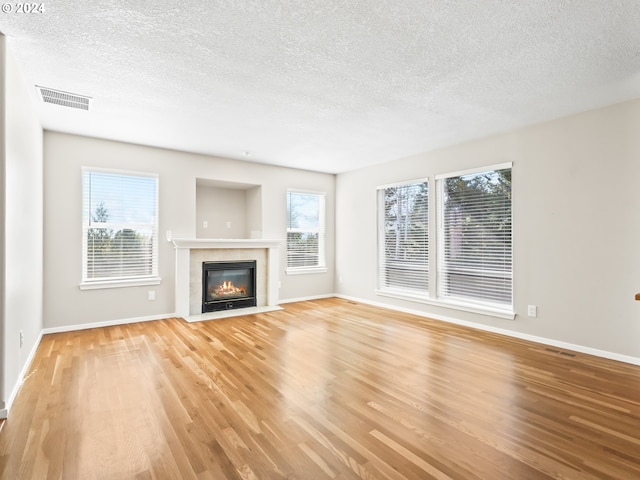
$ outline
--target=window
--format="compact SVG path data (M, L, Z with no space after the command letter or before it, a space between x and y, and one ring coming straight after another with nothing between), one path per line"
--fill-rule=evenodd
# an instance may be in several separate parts
M428 181L418 181L420 182L382 187L378 188L378 199L380 216L378 225L379 237L378 287L380 291L395 291L399 294L408 294L428 297L429 283L429 236Z
M484 171L438 176L439 215L440 224L438 234L440 255L438 281L439 298L464 301L498 309L512 309L512 242L511 165L505 164Z
M378 251L377 294L513 319L513 303L511 162L468 171L440 175L430 178L378 187ZM435 204L429 205L430 194ZM429 189L435 183L436 189Z
M159 283L158 274L158 178L154 175L116 172L83 168L83 271L81 288L102 288L112 286L120 286Z
M322 272L326 271L325 262L325 194L308 192L288 191L287 196L287 273L299 273Z

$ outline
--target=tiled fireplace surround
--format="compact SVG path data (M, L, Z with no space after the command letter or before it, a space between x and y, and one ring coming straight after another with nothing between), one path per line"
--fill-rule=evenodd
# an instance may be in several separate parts
M188 321L197 321L223 317L231 315L278 309L279 271L279 249L281 242L277 240L253 239L173 239L176 251L175 305L177 315ZM202 261L241 261L243 260L256 260L257 307L221 312L201 313L202 295Z

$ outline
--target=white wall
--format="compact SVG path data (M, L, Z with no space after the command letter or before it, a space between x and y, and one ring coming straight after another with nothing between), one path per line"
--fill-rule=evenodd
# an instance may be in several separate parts
M247 211L245 190L203 186L197 186L196 191L196 238L225 238L234 239L248 238L247 223ZM204 222L207 222L207 228L204 227Z
M262 238L262 219L263 215L262 200L262 187L255 187L245 190L246 214L247 214L246 223L247 232L249 238Z
M637 129L640 124L640 101L633 101L504 134L339 175L336 184L336 276L338 293L370 301L512 331L640 359L640 303L634 300L635 293L640 292L640 138ZM513 215L515 320L508 320L384 297L376 295L376 186L509 161L513 161ZM527 318L527 304L538 305L538 318Z
M327 254L329 272L322 274L287 276L284 271L286 254L282 251L280 298L284 300L305 296L332 294L334 290L333 264L334 260L334 202L335 176L331 175L278 167L70 135L46 131L44 145L45 171L45 259L44 324L49 328L163 315L174 313L174 267L175 259L173 245L165 240L165 230L171 230L174 237L196 238L196 179L212 179L218 181L261 186L261 191L262 217L261 222L264 238L286 240L286 188L312 189L327 192L328 231ZM81 279L81 166L90 166L155 173L159 174L160 246L159 266L162 284L151 287L135 287L80 291L78 285ZM156 301L147 300L148 290L156 290ZM258 196L252 194L248 204L256 205ZM248 220L253 225L258 223L254 217Z
M0 33L0 188L0 272L3 272L0 276L0 407L1 417L6 417L6 412L7 396L5 390L5 368L6 364L4 339L5 321L5 252L6 246L5 235L6 231L5 226L6 197L5 192L5 179L6 151L5 141L6 121L6 40L5 36Z
M1 305L3 338L2 345L2 400L9 406L21 378L21 373L28 365L29 357L38 341L43 324L43 182L42 131L26 86L6 45L7 39L0 34L0 74L3 78L3 87L0 97L4 106L0 129L3 134L2 150L0 156L3 199L0 203L0 221L3 225L4 234L0 241L3 260L3 272ZM24 333L24 345L20 347L20 331Z

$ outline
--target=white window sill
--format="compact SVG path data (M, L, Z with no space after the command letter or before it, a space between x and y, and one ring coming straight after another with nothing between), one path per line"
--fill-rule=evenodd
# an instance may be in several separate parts
M375 293L381 296L384 296L417 302L422 303L431 303L428 294L424 293L412 293L408 290L398 290L390 288L386 289L376 289Z
M325 267L292 267L286 269L286 275L312 274L325 273L329 270Z
M432 299L426 296L419 295L403 294L394 291L382 290L376 290L375 292L377 295L411 301L424 304L474 313L510 320L515 320L515 312L490 306L467 303L457 300Z
M161 277L144 277L146 278L111 280L100 280L83 282L79 284L80 290L91 290L98 289L117 288L141 286L153 285L157 285L161 283Z

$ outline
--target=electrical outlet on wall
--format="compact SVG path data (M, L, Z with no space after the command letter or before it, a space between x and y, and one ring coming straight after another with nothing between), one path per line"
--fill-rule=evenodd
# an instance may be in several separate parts
M533 305L528 305L528 316L533 318L537 317L537 306Z
M19 333L19 344L20 348L22 348L24 343L24 334L22 330Z
M151 301L155 300L156 298L156 292L153 290L149 290L148 293L148 300Z

